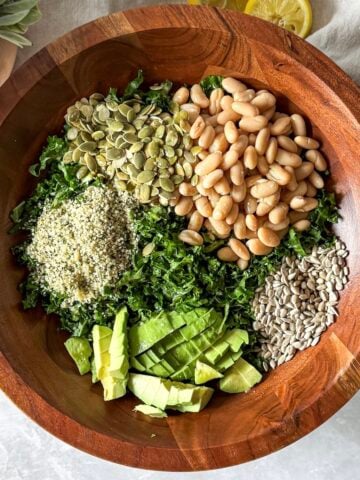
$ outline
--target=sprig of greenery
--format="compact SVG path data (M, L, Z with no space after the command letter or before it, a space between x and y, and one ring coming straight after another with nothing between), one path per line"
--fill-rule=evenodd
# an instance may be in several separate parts
M212 91L217 88L221 88L224 77L219 75L210 75L201 80L200 85L204 91L207 96L209 97Z
M29 26L37 22L41 17L41 13L38 6L38 0L0 0L0 38L4 39L20 47L32 45L30 41L23 36L27 31Z

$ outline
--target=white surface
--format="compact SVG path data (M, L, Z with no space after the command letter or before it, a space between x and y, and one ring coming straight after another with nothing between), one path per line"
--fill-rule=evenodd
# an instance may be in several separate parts
M212 472L181 474L158 473L127 468L106 462L78 451L54 438L27 418L0 392L0 480L128 480L132 479L143 480L236 480L302 480L306 478L313 480L355 480L359 478L358 459L360 455L360 395L358 395L321 428L289 447L272 455L248 464ZM314 7L314 33L309 37L309 41L320 48L360 83L360 0L312 0ZM81 24L103 15L129 6L133 7L146 3L178 3L160 1L156 2L103 0L42 0L43 20L31 28L29 34L34 43L33 47L19 52L18 65L42 47L57 37Z

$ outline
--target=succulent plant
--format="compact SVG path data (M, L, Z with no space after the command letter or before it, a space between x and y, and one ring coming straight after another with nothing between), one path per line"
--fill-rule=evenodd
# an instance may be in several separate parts
M4 39L16 45L21 48L24 46L30 46L31 43L24 35L30 25L37 22L41 17L41 13L38 6L38 0L0 0L0 38Z

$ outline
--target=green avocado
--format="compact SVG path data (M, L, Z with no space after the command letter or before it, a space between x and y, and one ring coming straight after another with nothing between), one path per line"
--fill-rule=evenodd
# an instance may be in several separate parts
M109 375L101 380L102 385L104 390L104 400L107 401L119 398L125 395L126 393L127 379L121 379Z
M132 356L135 356L147 350L174 331L176 329L185 324L185 319L179 315L174 315L170 316L167 312L161 312L152 316L142 324L131 327L129 331L129 337L130 351Z
M135 405L134 410L135 412L139 412L145 415L147 415L154 418L166 418L167 416L166 412L156 407L151 406L146 404L140 404L136 406Z
M196 363L195 372L195 384L203 384L208 382L214 379L221 378L223 377L223 375L212 367L198 360Z
M130 360L131 366L135 369L141 372L143 372L145 371L145 367L140 363L136 357L131 357Z
M230 330L225 334L224 339L230 346L230 349L234 352L238 352L243 344L248 344L249 342L249 336L247 331L239 329L232 329L234 330Z
M242 353L241 349L239 352L234 353L230 351L225 354L223 358L222 358L215 364L214 368L219 371L223 372L229 368L241 357Z
M109 350L112 334L112 330L105 326L95 325L92 330L93 342L94 358L96 375L101 381L107 374L107 370L110 364L110 355Z
M108 375L122 379L126 378L129 367L128 358L128 351L126 330L128 315L126 307L124 307L117 313L114 324L113 331L109 348L110 362L108 370Z
M74 361L81 375L88 373L91 369L90 358L92 354L92 349L88 340L84 338L80 337L69 337L64 344L66 349L71 357Z
M168 408L185 412L197 412L204 408L210 399L213 393L213 389L206 387L199 387L194 385L181 383L146 375L133 373L129 375L128 387L133 394L145 403L164 410Z
M262 376L258 370L243 359L239 358L230 369L226 371L224 377L220 380L219 385L221 390L228 393L235 393L246 392L250 390L253 386L261 381Z
M99 379L96 374L96 369L95 364L94 357L92 357L91 362L91 369L92 379L92 383L96 383L100 380Z

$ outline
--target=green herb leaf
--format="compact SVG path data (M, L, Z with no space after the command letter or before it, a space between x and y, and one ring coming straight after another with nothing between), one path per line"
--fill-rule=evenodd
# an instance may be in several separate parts
M217 88L221 88L224 77L219 75L210 75L201 80L200 85L204 91L207 96L209 97L212 91Z
M143 70L139 69L135 78L129 82L124 91L124 96L125 98L132 97L138 91L144 80Z

